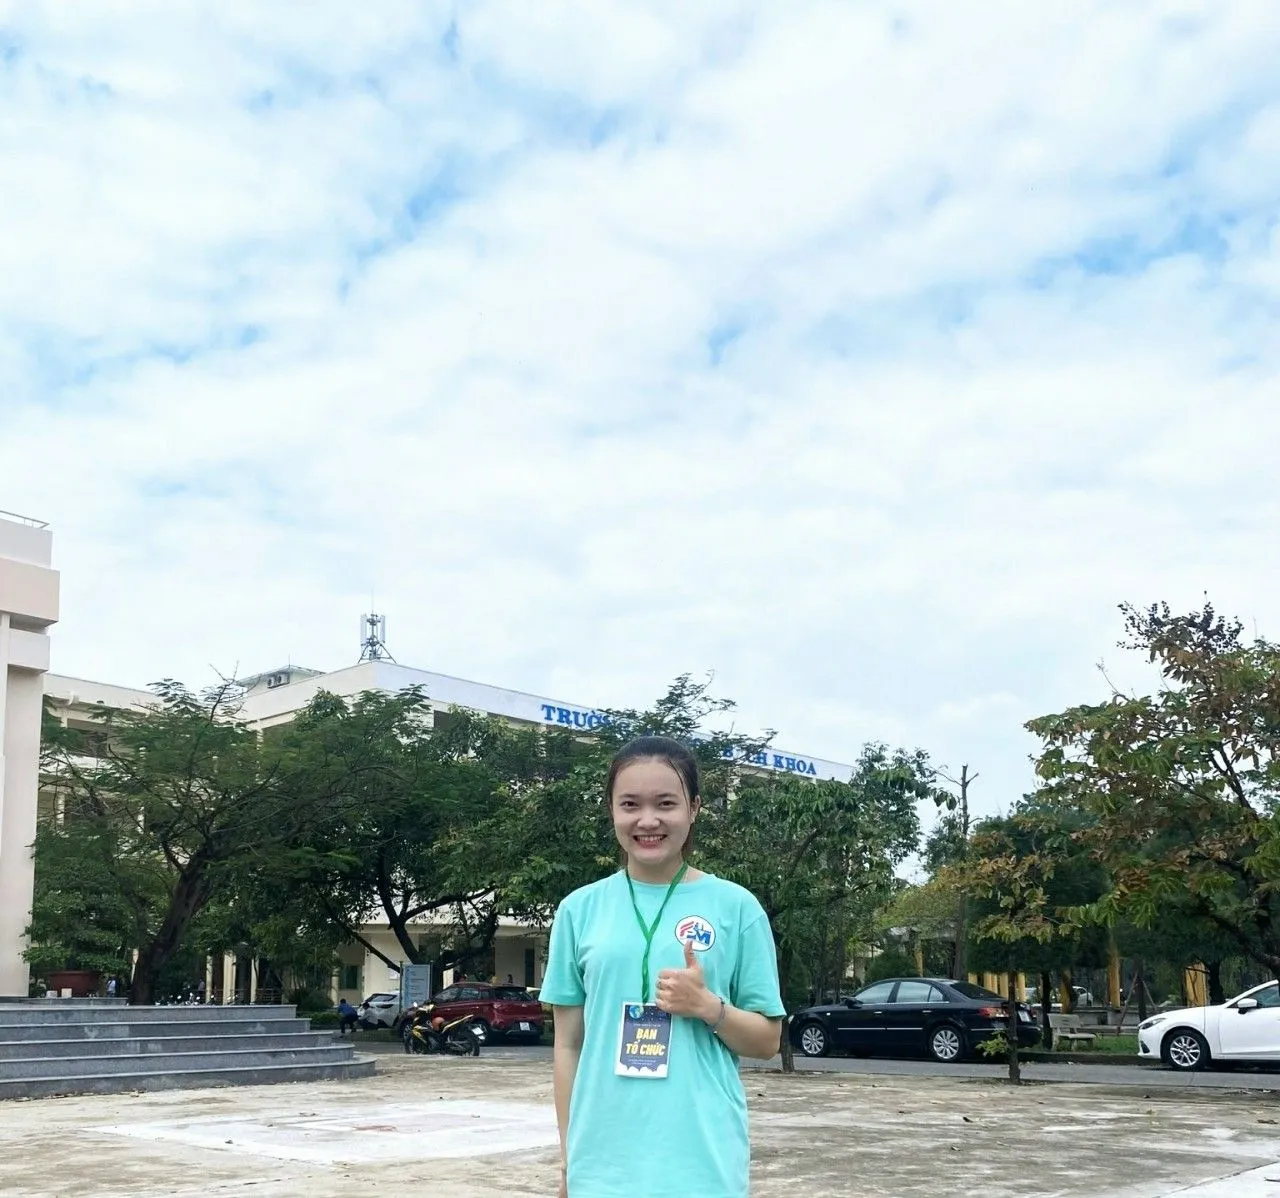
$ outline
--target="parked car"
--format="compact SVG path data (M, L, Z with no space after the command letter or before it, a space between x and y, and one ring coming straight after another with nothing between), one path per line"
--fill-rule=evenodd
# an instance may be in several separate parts
M400 1015L400 1001L398 993L379 992L366 997L357 1009L360 1026L366 1030L374 1030L381 1027L396 1028Z
M1082 986L1072 986L1075 1009L1088 1008L1096 1005L1092 992ZM1032 986L1026 989L1026 1002L1032 1006L1040 1006L1038 987ZM1055 1012L1061 1012L1062 1008L1059 992L1055 989L1051 994L1051 1010Z
M543 1005L522 986L467 982L450 986L435 996L433 1014L450 1021L463 1015L475 1015L477 1030L485 1040L490 1042L497 1038L522 1039L535 1044L541 1038L544 1019Z
M896 978L876 982L839 1003L809 1007L793 1015L789 1030L793 1046L808 1056L822 1056L837 1048L859 1055L912 1055L926 1052L940 1062L955 1062L970 1053L980 1043L1006 1030L1005 1000L996 993L964 981L935 978ZM1018 1005L1018 1043L1023 1048L1039 1043L1040 1032L1028 1006Z
M1280 1062L1280 983L1272 981L1252 988L1224 1004L1176 1009L1156 1014L1139 1026L1139 1057L1148 1060L1159 1060L1175 1070L1192 1071L1201 1069L1214 1061Z

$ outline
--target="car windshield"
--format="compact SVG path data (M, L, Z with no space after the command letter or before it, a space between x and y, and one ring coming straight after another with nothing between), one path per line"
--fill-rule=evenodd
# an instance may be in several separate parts
M1003 997L996 993L983 987L967 982L955 982L950 984L952 989L966 998L977 1000L992 1000L998 1003L1002 1003L1006 1001Z
M494 988L495 997L499 999L520 1000L529 1000L530 996L526 990L522 987L516 986L498 986Z
M395 995L388 993L376 993L367 997L364 1001L367 1003L384 1003L395 999Z

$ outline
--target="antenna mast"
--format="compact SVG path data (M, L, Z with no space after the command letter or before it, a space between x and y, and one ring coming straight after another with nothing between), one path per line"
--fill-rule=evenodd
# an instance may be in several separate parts
M385 660L396 663L386 646L386 616L374 613L361 615L361 649L359 662Z

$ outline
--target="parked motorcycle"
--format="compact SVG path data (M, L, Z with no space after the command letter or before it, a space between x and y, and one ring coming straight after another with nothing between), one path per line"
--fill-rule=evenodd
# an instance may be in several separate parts
M475 1026L477 1018L470 1014L447 1022L441 1017L431 1015L435 1004L428 1003L421 1006L411 1007L402 1020L402 1039L406 1053L419 1054L441 1053L465 1056L479 1056L482 1039Z

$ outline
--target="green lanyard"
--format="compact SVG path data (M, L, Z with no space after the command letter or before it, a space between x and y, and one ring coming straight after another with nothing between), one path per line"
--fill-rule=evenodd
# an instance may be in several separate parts
M627 869L626 877L634 912L645 942L645 948L642 960L642 980L641 1001L645 1003L649 1002L650 973L650 953L653 939L666 907L677 886L683 878L688 868L688 863L684 862L672 880L657 914L651 925L646 925L637 902L633 882Z

